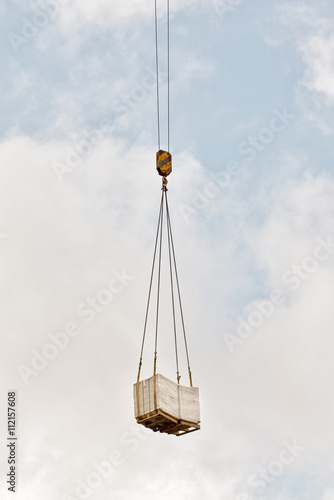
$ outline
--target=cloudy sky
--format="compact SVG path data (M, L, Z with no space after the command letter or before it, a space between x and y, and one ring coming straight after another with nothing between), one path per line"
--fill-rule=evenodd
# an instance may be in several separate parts
M202 430L179 438L154 433L136 424L133 413L132 386L136 378L162 181L154 170L157 145L153 0L1 0L0 154L1 360L1 404L0 497L6 500L14 495L7 490L6 403L8 390L17 390L18 460L17 500L203 500L334 500L333 306L334 288L334 174L333 170L334 98L334 6L330 0L171 0L171 151L175 162L169 184L169 198L194 384L200 388ZM166 112L165 1L158 1L161 56L162 146L166 148ZM170 343L172 332L166 310L161 331L158 371L169 378L176 377ZM145 350L143 378L152 374L153 342L149 335ZM188 384L183 362L182 383Z

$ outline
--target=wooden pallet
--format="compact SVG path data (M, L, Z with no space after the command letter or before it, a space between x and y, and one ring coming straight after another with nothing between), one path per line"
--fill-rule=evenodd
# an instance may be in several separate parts
M195 423L189 422L183 420L177 419L161 410L160 408L149 413L140 416L136 418L137 423L141 424L155 432L159 432L163 433L172 434L178 436L191 432L195 431L200 429L200 425Z

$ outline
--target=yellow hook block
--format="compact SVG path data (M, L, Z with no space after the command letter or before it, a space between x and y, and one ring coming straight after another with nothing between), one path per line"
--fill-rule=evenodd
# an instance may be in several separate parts
M169 175L172 171L172 156L170 153L163 150L159 150L156 154L156 167L159 174L160 175L165 177Z

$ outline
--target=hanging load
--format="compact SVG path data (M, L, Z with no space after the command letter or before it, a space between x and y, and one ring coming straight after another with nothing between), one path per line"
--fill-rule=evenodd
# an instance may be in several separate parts
M134 386L134 409L137 422L155 431L176 435L180 435L200 429L199 389L192 386L192 376L190 367L188 350L178 276L167 195L166 176L163 176L162 193L152 267L144 327L137 380ZM157 372L157 347L159 324L160 296L161 265L164 212L166 210L166 220L171 294L176 364L176 383ZM157 277L157 294L155 326L155 344L154 353L153 376L140 382L140 377L151 295L156 262L158 262ZM176 287L188 370L190 386L180 385L180 379L178 351L175 294Z
M178 384L159 374L133 385L134 387L135 415L138 423L155 431L171 434L179 435L200 429L199 391L197 387L189 387Z
M193 387L183 313L172 230L167 195L167 178L163 175L162 193L151 274L141 350L137 380L134 386L134 409L137 422L153 430L178 436L187 433L200 429L199 391L197 387ZM176 382L169 379L157 373L157 347L159 324L160 300L160 291L162 251L164 212L166 212L166 223L172 308L176 365ZM140 382L140 377L149 310L152 292L152 286L157 261L157 290L155 328L155 340L153 376ZM179 309L183 334L190 386L180 385L180 379L177 334L175 291L177 291Z
M158 144L158 151L156 155L156 168L158 173L162 178L162 192L151 274L140 356L137 380L133 387L134 401L134 411L137 422L154 431L178 436L200 429L200 419L199 388L193 387L182 305L169 210L167 196L167 177L172 171L172 157L169 152L170 146L169 65L169 0L167 0L167 25L168 69L167 73L168 77L167 87L168 91L168 152L160 148L160 116L158 42L157 0L155 0L156 58L157 90ZM164 219L164 211L166 215L166 229L167 235L170 284L176 369L176 383L161 374L157 373L158 336L159 324L162 250ZM147 326L154 274L157 262L157 286L153 374L154 375L144 380L140 380ZM176 307L177 302L184 343L189 379L189 386L180 385L180 377L178 351ZM175 301L176 292L179 300ZM164 322L164 329L168 328Z

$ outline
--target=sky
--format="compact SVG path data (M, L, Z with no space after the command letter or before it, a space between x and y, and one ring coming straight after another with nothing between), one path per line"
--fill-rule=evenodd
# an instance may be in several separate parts
M170 106L173 170L167 187L194 386L200 388L201 430L181 437L155 433L135 423L132 391L137 373L162 181L156 172L157 130L155 81L154 6L153 0L30 0L0 0L1 45L0 108L0 204L1 310L0 495L3 500L13 498L8 488L7 392L17 391L16 496L17 500L269 500L334 500L333 300L334 294L334 150L334 5L328 0L181 0L171 3ZM163 280L158 372L175 379L167 282ZM162 147L167 148L166 2L158 0ZM151 318L145 350L142 377L150 377L153 369L153 323ZM188 384L182 350L181 383Z

